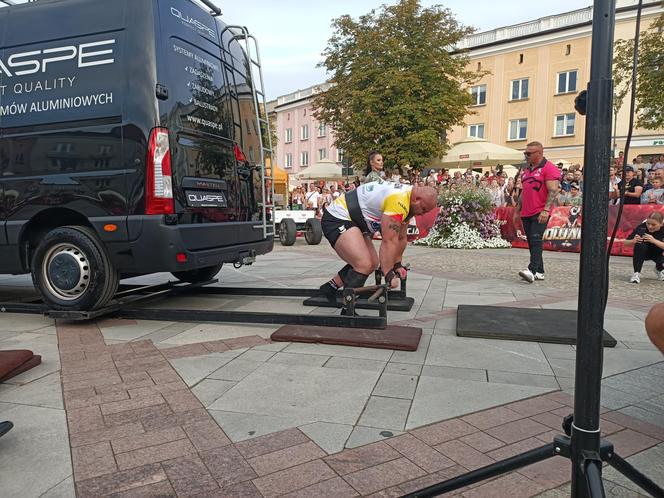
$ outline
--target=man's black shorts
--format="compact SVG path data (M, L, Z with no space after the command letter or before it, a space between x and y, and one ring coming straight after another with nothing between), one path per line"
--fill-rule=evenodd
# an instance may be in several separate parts
M356 226L352 221L339 219L333 216L326 210L325 210L321 219L322 232L331 245L333 247L334 247L339 236L348 229Z

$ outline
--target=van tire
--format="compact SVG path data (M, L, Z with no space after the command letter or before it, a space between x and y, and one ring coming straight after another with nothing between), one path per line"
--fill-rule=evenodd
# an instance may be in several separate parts
M279 239L282 246L293 246L296 240L297 229L296 224L294 220L289 218L284 218L281 222L279 226Z
M105 306L114 296L118 286L118 274L94 231L85 226L63 226L49 231L41 241L34 252L31 262L32 280L47 305L53 309L71 311L91 311Z
M306 221L305 230L305 239L308 245L317 245L321 242L323 235L321 221L315 218L311 218Z
M176 272L172 272L172 275L182 282L195 283L205 282L211 280L222 270L223 263L214 266L201 268L193 270L188 270Z

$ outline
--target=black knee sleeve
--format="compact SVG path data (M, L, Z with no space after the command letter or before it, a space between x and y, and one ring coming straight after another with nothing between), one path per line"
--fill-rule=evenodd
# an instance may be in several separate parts
M341 277L342 281L345 281L346 277L348 274L348 272L352 270L352 266L350 264L346 264L340 271L339 269L338 275Z
M343 280L345 288L356 288L364 286L365 283L369 275L360 273L352 269L350 269Z

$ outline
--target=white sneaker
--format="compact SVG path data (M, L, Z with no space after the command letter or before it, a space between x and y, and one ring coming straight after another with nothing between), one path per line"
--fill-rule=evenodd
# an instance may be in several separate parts
M534 280L545 280L545 276L544 273L542 273L536 272L534 275Z
M635 272L632 276L629 281L630 283L634 283L639 284L640 282L640 274L639 272Z
M529 283L533 283L535 279L535 277L532 272L528 269L522 271L521 272L520 270L519 275L521 278Z
M659 281L664 281L664 270L657 270L655 267L654 271L656 276Z

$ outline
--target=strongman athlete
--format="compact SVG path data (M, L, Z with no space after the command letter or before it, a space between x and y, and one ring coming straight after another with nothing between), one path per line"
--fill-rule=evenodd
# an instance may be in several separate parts
M336 291L341 287L356 288L364 285L368 277L376 268L380 268L385 276L385 280L393 289L399 285L399 278L405 278L406 270L401 264L402 256L407 244L407 229L410 218L432 210L436 207L437 191L431 187L414 187L391 182L378 181L364 184L354 190L349 191L335 200L325 211L321 220L323 233L341 259L348 263L334 277L320 288L330 301L336 302ZM373 234L378 231L383 236L378 254L372 242Z

